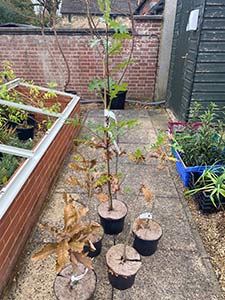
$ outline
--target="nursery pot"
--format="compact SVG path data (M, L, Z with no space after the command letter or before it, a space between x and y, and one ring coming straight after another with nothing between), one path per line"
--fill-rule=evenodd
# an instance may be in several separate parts
M70 288L70 280L72 273L73 269L71 265L69 265L63 269L56 277L54 283L53 288L57 299L60 300L76 299L83 300L93 300L97 282L97 277L94 271L93 270L89 270L77 283L73 285L73 288ZM78 263L78 267L76 269L76 274L74 275L78 276L81 275L85 273L85 269L83 265L79 264Z
M34 136L34 128L33 126L31 127L25 128L21 127L17 127L16 129L17 135L18 133L18 138L21 140L27 140L31 138L32 140Z
M127 90L125 91L121 91L117 93L117 96L113 98L110 106L110 109L118 110L121 109L123 110L125 106L125 102L126 98ZM110 98L108 92L106 94L106 98L107 106L108 106L110 102ZM102 91L102 96L104 100L104 91Z
M133 228L134 239L133 246L142 256L149 256L153 254L154 254L157 249L158 243L162 235L162 229L160 225L160 224L153 220L149 219L143 219L137 218L134 223Z
M27 124L30 126L32 126L36 128L37 126L36 119L35 118L35 114L30 113L28 116L27 120Z
M130 288L134 283L136 275L141 266L141 258L135 249L129 246L126 246L126 256L127 260L123 260L124 248L124 244L117 244L109 249L106 255L106 261L108 268L108 277L110 282L113 287L120 290L124 290Z
M113 200L113 210L109 210L109 203L107 202L101 203L98 207L98 213L100 218L100 222L106 234L117 234L121 232L122 232L124 225L124 221L128 210L126 205L123 201Z
M92 232L90 236L89 235L89 239L93 244L96 250L91 250L89 246L84 246L84 252L88 252L88 256L92 258L98 256L101 252L102 246L102 242L104 234L104 230L102 226L101 225L98 231L96 231Z

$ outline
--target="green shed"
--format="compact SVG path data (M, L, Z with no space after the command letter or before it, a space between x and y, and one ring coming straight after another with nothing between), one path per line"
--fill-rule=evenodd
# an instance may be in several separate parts
M175 23L171 59L167 95L167 105L174 113L177 118L182 121L187 121L189 118L189 111L195 101L201 103L204 109L211 101L216 102L223 112L225 105L225 0L178 0Z

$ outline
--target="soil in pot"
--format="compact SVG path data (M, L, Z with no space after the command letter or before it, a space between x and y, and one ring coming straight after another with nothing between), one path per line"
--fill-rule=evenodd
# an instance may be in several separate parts
M102 242L104 234L104 230L102 226L100 226L98 231L94 231L89 237L89 239L93 244L96 250L91 250L90 247L86 246L84 248L84 252L88 252L88 256L92 258L98 256L101 252L102 246Z
M133 228L133 232L135 237L134 239L133 246L141 255L145 256L149 256L153 254L154 254L157 249L158 243L162 235L162 229L160 225L160 224L153 220L149 219L143 219L137 218L134 223Z
M133 248L129 246L126 246L126 254L127 260L125 261L123 260L124 248L124 244L117 244L109 249L106 255L106 260L108 268L108 275L111 285L115 288L120 290L124 290L130 288L134 283L136 275L141 266L141 258L137 251Z
M78 299L81 300L93 300L96 287L97 279L95 272L93 270L89 270L82 279L79 280L73 287L74 288L70 288L70 280L72 273L72 266L70 265L66 267L56 276L56 277L53 288L57 299L60 300ZM76 275L80 275L84 273L85 269L83 265L79 264L77 268L77 270Z
M107 202L101 203L98 207L98 213L100 217L100 222L103 227L106 234L117 234L121 232L122 232L124 225L124 221L128 210L126 204L121 201L115 200L113 200L113 210L109 210L109 203Z

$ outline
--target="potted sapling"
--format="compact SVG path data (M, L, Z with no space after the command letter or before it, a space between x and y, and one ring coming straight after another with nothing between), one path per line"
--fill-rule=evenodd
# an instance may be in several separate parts
M87 10L87 15L91 36L92 36L91 47L96 49L98 54L102 61L103 69L102 77L100 76L93 79L88 89L92 91L94 90L98 92L103 99L104 107L111 109L124 109L127 90L127 83L122 82L130 64L135 63L132 58L134 47L134 23L130 0L128 0L126 4L128 8L131 21L131 28L132 34L130 34L128 27L123 23L114 18L111 13L111 1L109 0L104 1L98 0L98 6L102 15L97 22L92 16L91 9L90 0L86 0ZM127 54L127 59L115 65L113 58L120 54L125 48L129 50ZM104 29L104 35L99 34L99 23Z
M63 197L65 202L64 213L64 226L62 230L46 224L40 226L44 229L49 231L53 236L53 241L46 244L42 249L32 256L32 260L35 261L46 258L49 255L56 254L56 271L57 275L54 284L54 291L57 299L62 300L74 299L87 300L93 299L96 286L96 275L93 270L91 257L90 259L84 251L84 247L88 245L94 249L93 243L89 240L89 235L100 227L91 221L85 222L81 218L87 215L88 209L87 207L78 208L73 203L73 198L64 192Z
M75 140L79 143L82 143L93 148L102 150L102 160L104 163L101 167L101 171L93 170L91 177L89 170L86 176L88 185L86 183L86 187L98 190L97 199L101 202L98 207L98 213L100 218L100 222L104 229L104 232L108 234L117 234L123 231L124 221L128 211L127 206L124 202L117 200L116 196L120 189L120 181L122 174L118 174L118 169L119 157L125 153L125 151L120 149L118 144L119 134L124 133L125 130L132 128L136 124L136 120L132 120L124 121L126 120L117 121L115 114L111 111L105 109L104 125L100 124L90 124L85 128L91 133L91 137L83 139ZM78 178L71 178L70 182L77 185L80 185ZM115 170L112 170L111 162L114 158L116 159L115 163L116 167ZM80 157L79 160L85 162L84 158ZM74 169L78 170L78 167L74 165ZM74 124L77 124L76 120ZM93 163L93 160L89 161Z
M124 244L118 244L111 247L108 251L106 255L106 261L108 268L108 277L110 282L113 287L120 290L124 290L130 288L134 284L136 275L141 266L141 256L134 247L129 246L129 242L132 235L132 226ZM152 200L152 194L146 187L142 186L137 196L136 201L139 198L140 192L143 192L145 198L148 202Z
M145 200L150 203L152 203L152 212L145 212L139 215L135 220L132 229L134 235L134 239L133 246L142 256L149 256L153 254L154 254L157 249L158 243L160 239L162 236L162 229L160 224L154 220L153 220L152 216L154 207L154 202L153 195L143 184L139 192L140 193L141 191L144 195Z

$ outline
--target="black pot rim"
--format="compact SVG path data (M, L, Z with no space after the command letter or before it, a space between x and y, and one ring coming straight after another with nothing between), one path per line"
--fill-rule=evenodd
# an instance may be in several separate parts
M158 241L162 238L163 234L163 229L160 223L154 220L154 219L150 219L159 225L162 231L162 232L161 236L157 239L152 239L150 240L144 239L140 237L134 232L133 227L132 228L132 233L138 238L143 241L154 241L152 242L157 241ZM139 219L139 218L138 216L135 220Z

